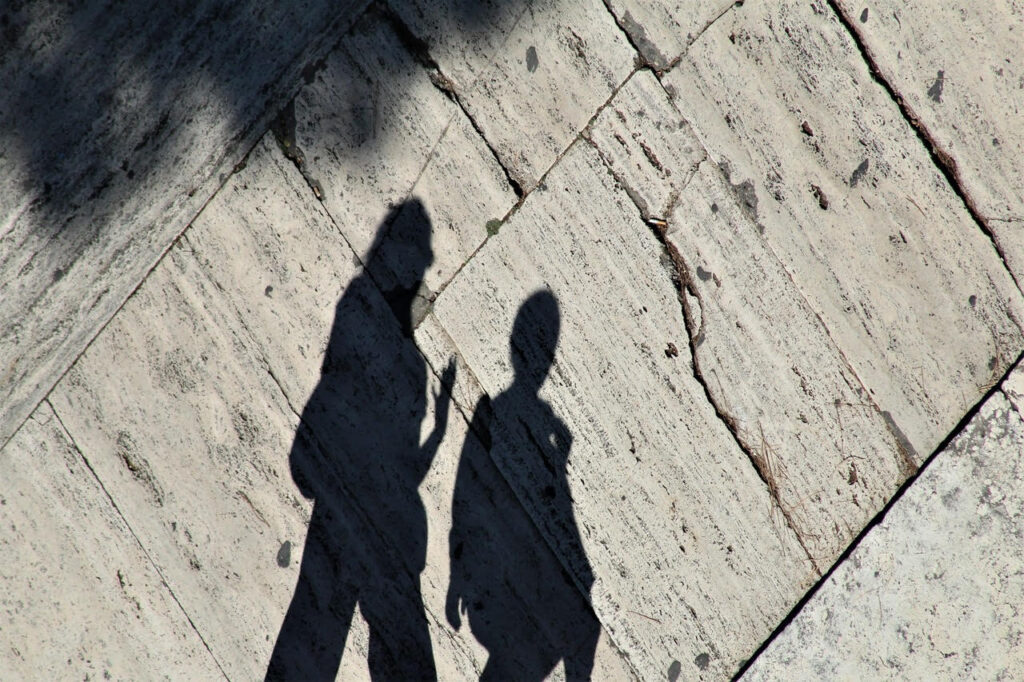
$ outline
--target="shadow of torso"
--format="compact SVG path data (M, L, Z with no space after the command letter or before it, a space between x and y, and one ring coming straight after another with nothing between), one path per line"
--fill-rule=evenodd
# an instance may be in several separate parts
M268 668L267 679L335 679L356 604L370 629L368 661L373 679L434 679L436 675L418 577L426 562L427 516L417 489L430 467L435 448L420 446L421 425L426 409L426 365L365 273L353 280L339 301L319 383L308 399L290 455L292 475L302 494L315 500L303 554L299 580Z
M545 401L515 385L492 401L480 401L474 413L472 432L481 438L468 438L461 457L455 488L450 540L451 576L448 619L459 620L452 611L460 602L475 637L488 649L489 657L481 680L544 680L559 662L564 660L567 680L588 680L600 627L587 599L593 578L581 544L565 474L565 464L572 442L570 432ZM570 566L578 581L574 581L549 549L524 507L524 503L553 523L562 560ZM517 499L498 467L525 482L525 500Z

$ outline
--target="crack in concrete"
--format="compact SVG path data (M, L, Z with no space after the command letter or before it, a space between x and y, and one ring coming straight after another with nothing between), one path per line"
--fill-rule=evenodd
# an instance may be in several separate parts
M636 53L636 57L640 65L651 69L660 81L661 76L675 68L681 61L686 52L704 33L733 9L743 5L745 0L737 0L724 8L715 16L710 19L699 29L695 35L687 34L685 50L671 59L665 57L655 43L648 39L645 29L626 11L620 19L611 5L612 0L603 0L605 6L620 30Z
M881 417L897 445L897 465L905 478L914 475L918 468L913 458L917 453L888 411L882 410L875 400L864 381L856 370L819 311L815 308L783 260L768 241L764 241L765 248L770 252L800 296L804 304L815 316L818 322L825 331L831 344L838 354L845 368L856 381L862 396L866 397L872 407ZM659 75L655 73L656 79L666 93L670 102L679 116L694 132L694 137L703 150L706 160L711 158L707 145L697 136L696 131L676 105L676 99L663 82ZM742 210L762 233L764 228L757 220L756 211L752 215L746 200L740 195L736 199ZM730 175L727 168L721 168L725 183L735 192L737 186L731 183ZM741 0L728 7L726 11L743 4Z
M828 336L830 342L838 354L844 367L857 382L861 395L866 397L873 409L879 414L897 445L897 465L905 479L915 474L918 468L913 458L918 454L888 411L883 411L874 399L863 380L855 369L820 313L811 304L809 299L781 258L769 242L763 243L801 297L804 304L815 317ZM695 175L703 161L711 160L711 156L706 144L697 135L692 125L679 109L672 92L663 84L662 75L652 69L652 73L666 94L670 103L681 121L685 122L694 132L694 138L703 150L704 158L691 168L692 172L678 191L682 192ZM612 170L613 175L637 206L643 219L654 229L650 220L661 217L647 215L645 204L627 182ZM751 212L743 196L736 196L737 203L751 222L763 233L763 228L757 220L756 212ZM695 357L696 349L704 339L702 314L697 334L693 339L693 351ZM736 194L737 185L732 185L727 168L720 168L727 186ZM750 457L763 481L764 474L758 465L756 456L751 456L751 452L744 446L744 450ZM607 167L611 168L611 163L596 145L593 145ZM727 8L717 18L722 17L730 10L744 3L740 0ZM699 296L692 295L701 305ZM820 570L812 558L812 562L816 569ZM664 238L659 237L663 243L668 243ZM734 432L734 436L738 438L738 432ZM667 223L663 229L667 230Z
M52 403L47 396L40 404L46 404L50 409L65 435L91 474L116 513L131 535L153 569L159 577L161 582L181 611L186 620L209 654L226 681L230 679L217 657L174 591L160 568L150 554L99 476L67 427Z
M607 158L591 140L587 139L617 182L625 191L638 210L641 218L655 237L672 266L670 276L682 309L690 351L692 375L701 387L718 420L724 425L741 451L745 454L767 489L773 505L782 515L787 525L793 533L818 576L822 572L789 514L783 506L778 487L766 458L760 457L748 446L740 435L740 429L735 420L718 405L703 375L698 356L698 349L705 336L704 331L703 298L693 282L693 277L681 254L667 236L669 224L667 220L671 215L678 193L672 199L664 217L651 216L643 201L637 202L636 193L612 167ZM687 182L693 178L699 168L709 158L705 149L705 157L696 164ZM690 299L694 300L700 312L699 320ZM676 191L685 190L685 185Z
M745 0L737 0L719 12L720 13L705 24L692 39L688 40L687 45L687 49L703 36L705 32L732 10L737 7L742 7ZM678 64L682 57L682 54L673 61L672 67Z
M820 575L822 571L788 513L783 506L779 491L767 461L755 453L741 438L738 423L717 404L703 375L698 358L698 350L705 337L704 330L704 316L701 312L698 322L689 298L694 299L698 307L703 311L703 299L684 260L675 245L667 238L668 222L679 194L684 190L704 162L710 159L707 149L702 146L705 156L691 167L691 172L682 187L677 188L664 217L650 215L645 203L613 167L598 146L588 136L587 141L595 150L617 182L625 191L640 213L641 218L657 239L673 267L671 278L681 305L691 354L691 367L694 378L702 388L717 417L725 426L735 442L751 463L768 490L773 504L782 515L787 525L794 534L816 573ZM680 115L680 120L687 120Z
M955 194L961 201L978 228L988 237L1008 274L1018 290L1024 296L1024 289L1011 269L1002 245L988 224L988 220L981 212L962 179L956 159L946 151L909 104L883 74L873 53L864 40L855 23L838 4L838 0L824 0L847 32L868 67L868 71L874 81L879 84L896 105L904 119L915 133L929 155L933 163L940 171Z
M724 410L715 399L702 371L698 354L699 340L703 338L703 316L696 322L691 297L703 309L703 300L699 290L694 284L692 273L679 251L667 237L668 223L664 220L645 220L673 267L672 281L681 305L690 348L692 375L701 387L718 420L724 425L734 441L750 462L767 489L773 504L780 513L805 553L814 570L820 576L822 572L816 559L809 550L789 511L784 505L778 488L778 484L766 458L758 455L745 441L740 434L740 428L735 419Z

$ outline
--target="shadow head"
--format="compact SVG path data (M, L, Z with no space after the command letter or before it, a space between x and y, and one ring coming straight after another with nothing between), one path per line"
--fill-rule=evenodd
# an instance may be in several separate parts
M434 260L432 245L432 224L426 208L418 198L412 198L392 208L383 222L368 258L368 262L386 266L393 274L399 285L405 288L416 289Z
M548 289L534 292L521 306L514 321L510 342L511 360L514 369L516 382L529 387L535 391L543 384L553 364L560 331L560 312L556 297Z

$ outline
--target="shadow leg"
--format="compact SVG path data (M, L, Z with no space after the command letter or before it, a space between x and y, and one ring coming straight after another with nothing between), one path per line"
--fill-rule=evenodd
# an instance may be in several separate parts
M360 596L360 606L370 628L370 636L368 660L372 680L436 680L437 676L429 630L420 589L419 576L412 579L401 576L396 579L381 582L373 595Z
M329 544L332 539L331 525L316 505L308 532L298 581L294 595L280 630L266 674L266 681L301 680L335 680L353 614L356 600L355 588L338 582L339 567L336 553Z
M592 672L597 644L600 636L601 628L599 622L595 619L587 627L586 632L582 634L581 641L578 647L564 658L564 663L567 682L585 682L591 679Z

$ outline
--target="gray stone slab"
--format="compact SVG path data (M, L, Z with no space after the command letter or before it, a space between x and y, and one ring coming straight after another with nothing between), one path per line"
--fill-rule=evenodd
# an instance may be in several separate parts
M974 5L917 0L910 2L885 1L868 5L841 0L837 4L879 70L944 157L948 158L967 196L1000 245L1019 283L1024 277L1024 189L1019 178L1024 177L1024 60L1024 7L1013 0L1001 0Z
M720 168L706 158L701 145L653 74L644 70L629 80L594 122L587 136L651 223L676 250L677 277L688 298L687 331L696 350L697 367L705 386L772 490L779 504L778 514L795 529L818 566L826 569L915 469L830 336L731 189Z
M491 398L491 456L581 589L589 593L596 612L614 642L627 654L641 679L656 679L672 673L718 679L728 676L757 646L816 574L790 528L772 522L773 505L769 492L694 378L687 356L686 327L664 251L623 188L612 179L598 154L586 142L578 142L437 299L433 316L416 333L436 368L455 352L471 370L471 382L455 389L461 401L483 390ZM517 332L512 324L523 302L540 290L556 297L558 312L534 298ZM561 330L550 374L537 395L530 392L530 383L543 381L552 338L541 339L557 325ZM681 358L666 353L667 343L683 350Z
M366 258L382 221L395 219L388 212L412 194L419 196L434 222L433 248L436 255L423 283L432 291L440 289L487 236L487 221L502 219L517 199L497 160L457 104L435 85L436 75L424 68L408 50L387 20L373 13L359 23L297 96L294 111L294 138L304 175L322 191L323 204L360 258ZM373 275L383 288L409 284L400 262L376 263Z
M0 638L0 678L16 680L95 679L224 679L224 675L125 521L111 502L48 403L43 403L0 452L0 519L0 552L5 556L0 572Z
M144 277L265 128L268 117L290 96L303 68L354 15L362 3L310 0L286 7L258 1L237 3L209 0L191 6L186 14L171 4L113 13L99 3L16 3L5 8L0 56L0 233L0 443L5 442Z
M524 12L513 2L503 11L492 16L497 29L505 34L471 32L438 38L434 30L457 23L481 23L473 18L487 10L467 10L467 4L458 0L439 3L415 2L400 11L414 32L426 42L445 76L452 72L451 86L514 180L526 191L531 190L602 105L633 70L636 54L606 8L599 0L568 3L555 0L527 3Z
M975 224L885 90L875 82L844 26L824 2L792 2L737 5L706 31L664 81L676 94L675 104L693 126L711 158L726 171L738 197L764 231L763 240L776 253L883 415L890 414L892 431L919 463L1004 371L1023 345L1021 296L987 236Z
M1022 617L1024 557L1021 540L1024 535L1024 473L1020 456L1024 449L1024 428L1019 399L1024 389L1024 373L1018 368L946 449L942 451L771 644L742 679L749 680L832 679L1016 679L1024 667L1024 630Z

